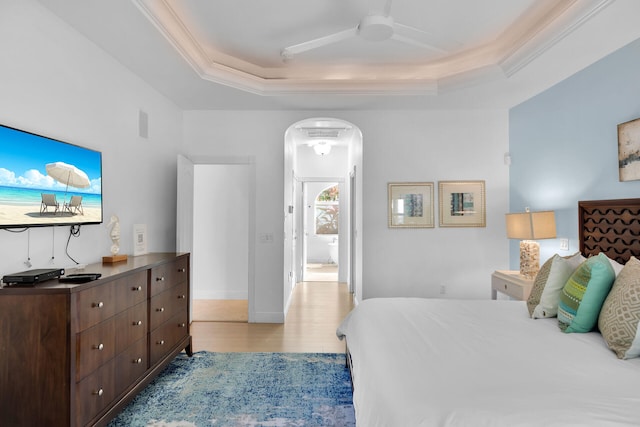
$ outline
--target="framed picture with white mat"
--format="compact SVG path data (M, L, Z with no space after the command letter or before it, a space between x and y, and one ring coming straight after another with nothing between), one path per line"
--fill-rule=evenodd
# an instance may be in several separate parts
M133 229L133 252L134 256L146 254L148 252L147 245L147 224L134 224Z

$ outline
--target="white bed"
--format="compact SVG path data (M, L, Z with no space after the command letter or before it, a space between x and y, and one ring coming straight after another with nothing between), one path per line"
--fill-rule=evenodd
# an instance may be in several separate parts
M476 426L640 426L640 356L640 278L640 262L635 258L626 273L620 273L610 293L612 304L601 309L617 320L613 323L604 323L603 332L567 333L561 331L557 318L532 319L524 301L454 300L411 298L384 298L364 300L347 316L337 330L338 337L345 338L354 391L353 397L357 425L361 427ZM607 259L623 264L633 257L640 258L640 199L578 202L580 251L594 265L599 262L611 270L610 277L616 277ZM628 332L628 311L621 310L631 309L636 319L631 334L633 358L620 359L610 348L612 325ZM590 282L585 288L584 304L593 287ZM569 261L551 261L549 265L562 264Z
M525 303L516 301L439 300L435 299L387 298L364 300L341 324L337 334L346 338L353 361L354 404L358 426L372 427L449 426L640 426L640 359L620 360L608 349L600 333L566 334L558 329L557 319L529 319Z

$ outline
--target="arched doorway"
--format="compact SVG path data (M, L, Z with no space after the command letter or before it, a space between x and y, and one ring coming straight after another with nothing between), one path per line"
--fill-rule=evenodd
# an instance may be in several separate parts
M304 218L305 206L309 206L309 195L304 192L305 183L332 182L339 186L341 195L338 206L340 212L337 237L338 251L338 281L347 283L351 292L355 294L356 299L361 298L361 284L358 280L361 275L361 240L357 232L362 228L361 204L362 134L358 127L351 123L341 119L327 118L311 118L292 124L285 133L284 144L285 161L284 188L285 198L284 284L285 312L288 308L291 292L296 283L302 279L306 257L304 241Z

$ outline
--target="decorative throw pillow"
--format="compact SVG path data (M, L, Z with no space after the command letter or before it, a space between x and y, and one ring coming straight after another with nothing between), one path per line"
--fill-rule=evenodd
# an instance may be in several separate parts
M539 303L544 289L550 273L552 264L555 259L559 258L559 255L555 254L554 256L550 258L543 264L535 277L531 292L527 300L527 307L530 315L532 318L535 309Z
M574 332L582 333L591 331L596 325L600 311L615 279L615 273L608 259L604 254L600 253L596 256L590 257L579 266L566 283L561 293L557 316L560 329L567 333Z
M527 301L529 312L532 318L544 318L556 316L561 292L568 279L575 270L585 259L579 252L570 256L562 257L556 254L544 263L534 281L531 293Z
M618 358L628 359L640 356L640 262L632 256L617 277L610 292L603 305L598 322L599 329L609 348L615 352Z

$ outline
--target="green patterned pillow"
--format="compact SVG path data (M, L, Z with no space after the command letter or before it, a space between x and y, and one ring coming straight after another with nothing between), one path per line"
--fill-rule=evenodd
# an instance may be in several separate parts
M610 349L615 352L619 359L628 359L640 356L640 262L632 256L618 275L609 294L604 303L598 321L598 325L602 335Z
M574 332L582 333L591 331L597 324L599 313L615 279L615 273L609 261L605 255L601 253L596 256L590 257L579 266L569 279L561 292L558 310L558 319L560 329L567 333Z
M556 254L544 263L534 281L531 293L527 301L530 316L535 319L542 318L555 317L557 313L560 296L562 290L567 281L578 266L586 259L579 252L570 256L562 257Z

